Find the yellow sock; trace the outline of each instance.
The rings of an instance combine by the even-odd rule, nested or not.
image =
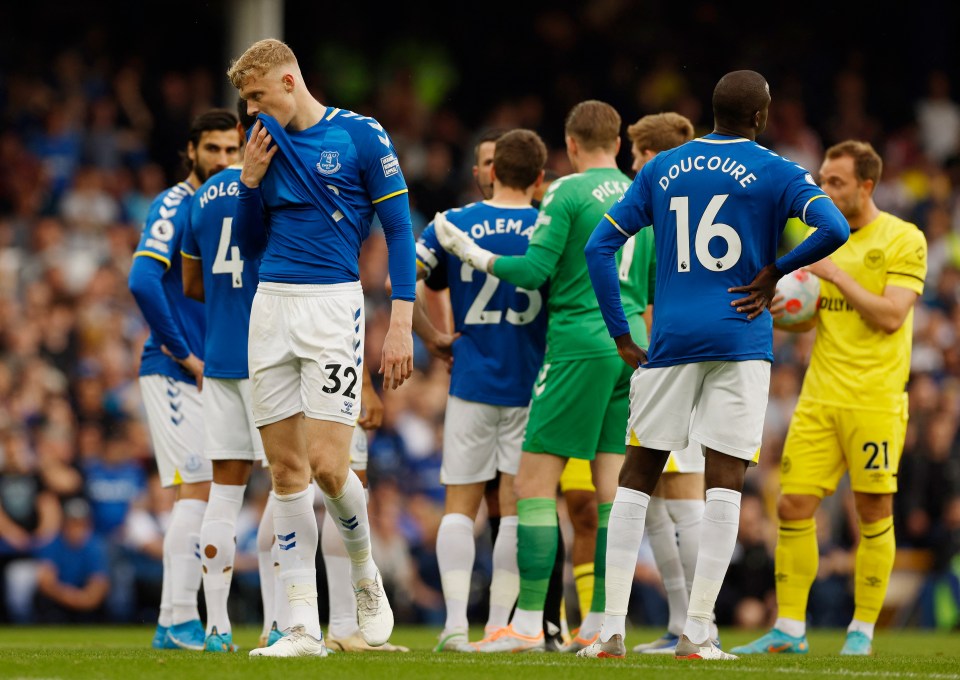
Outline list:
[[[778,538],[775,554],[775,568],[777,603],[779,607],[779,617],[792,619],[802,622],[806,621],[806,611],[809,592],[818,572],[818,549],[815,519],[795,520],[797,521],[780,520]]]
[[[891,516],[872,523],[860,523],[860,543],[857,550],[855,565],[855,605],[854,620],[876,624],[888,587],[896,551],[893,521]]]
[[[594,587],[594,563],[590,562],[573,566],[573,572],[580,610],[580,615],[581,621],[590,612]]]

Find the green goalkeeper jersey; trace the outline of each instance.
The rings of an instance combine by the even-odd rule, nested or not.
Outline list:
[[[498,277],[522,288],[534,290],[549,279],[547,347],[544,363],[616,355],[618,350],[607,330],[589,277],[584,254],[585,245],[606,211],[617,201],[630,184],[630,179],[617,168],[598,168],[556,179],[545,194],[529,249],[524,256],[500,257],[494,263],[493,273]],[[647,334],[642,315],[652,297],[655,268],[652,230],[646,228],[629,240],[617,255],[622,300],[634,340],[644,348],[647,344]]]

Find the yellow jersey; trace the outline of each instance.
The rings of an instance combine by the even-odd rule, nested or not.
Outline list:
[[[902,326],[892,335],[870,326],[847,301],[835,285],[821,279],[817,334],[801,392],[801,399],[837,407],[896,412],[902,409],[904,392],[909,375],[913,327],[913,308],[909,312]],[[914,225],[882,211],[874,221],[851,233],[849,240],[831,256],[832,261],[872,294],[883,295],[886,286],[897,286],[922,294],[927,268],[927,245],[923,233]]]

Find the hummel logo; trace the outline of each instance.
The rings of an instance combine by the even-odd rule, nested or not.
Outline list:
[[[180,414],[175,416],[173,415],[170,417],[171,421],[175,426],[179,426],[183,421],[185,417],[183,414]]]
[[[296,547],[296,541],[294,540],[296,536],[296,532],[291,532],[290,534],[284,535],[277,534],[279,548],[284,551],[287,551],[295,547]],[[288,542],[285,545],[284,542]]]
[[[877,587],[882,585],[883,581],[879,578],[874,576],[870,576],[865,578],[866,584],[872,587]]]
[[[341,524],[347,529],[351,531],[355,529],[359,526],[359,522],[356,515],[348,519],[342,518],[343,517],[338,518]]]
[[[775,580],[778,582],[784,582],[788,580],[788,578],[787,574],[780,572],[776,572],[775,575]]]

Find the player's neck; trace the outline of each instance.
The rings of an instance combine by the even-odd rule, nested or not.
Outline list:
[[[879,209],[871,199],[867,206],[852,220],[848,219],[848,223],[852,231],[858,230],[866,226],[876,220],[880,213]]]
[[[532,188],[529,190],[522,190],[501,185],[495,184],[493,195],[484,202],[493,206],[512,207],[526,207],[531,205],[532,193]]]
[[[743,129],[716,125],[713,134],[716,134],[735,137],[742,137],[750,140],[755,141],[756,137],[755,129],[749,128]]]
[[[198,189],[202,183],[194,170],[189,175],[184,181],[190,185],[193,190]]]
[[[311,96],[307,96],[298,102],[297,113],[295,113],[286,127],[292,131],[298,132],[312,127],[322,120],[326,112],[327,108]]]
[[[579,173],[594,169],[617,169],[616,157],[605,151],[585,152],[581,151],[574,160],[575,171]]]

